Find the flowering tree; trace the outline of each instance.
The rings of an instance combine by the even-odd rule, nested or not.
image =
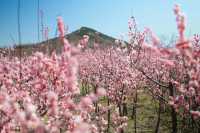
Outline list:
[[[6,57],[0,60],[0,104],[0,126],[1,132],[13,132],[17,131],[24,132],[62,132],[64,131],[72,133],[89,132],[98,132],[98,129],[94,123],[92,123],[92,117],[90,113],[93,112],[93,105],[94,100],[91,96],[79,97],[80,89],[79,91],[77,76],[78,64],[72,50],[72,48],[68,42],[64,37],[64,26],[61,18],[58,18],[58,28],[60,32],[60,36],[61,40],[64,44],[64,50],[59,56],[54,53],[50,57],[41,53],[36,53],[32,56],[23,58],[21,65],[18,58],[9,59]],[[97,93],[93,96],[98,97],[104,95],[106,93]]]
[[[177,133],[178,120],[181,120],[180,125],[185,129],[193,128],[188,131],[200,132],[200,125],[199,121],[200,115],[200,98],[199,94],[200,74],[200,37],[196,33],[193,38],[189,39],[184,36],[185,27],[185,18],[177,4],[173,10],[176,18],[179,37],[174,43],[174,47],[167,48],[151,30],[146,28],[143,32],[138,30],[134,17],[131,17],[128,23],[130,42],[126,43],[121,40],[116,40],[117,46],[103,48],[99,48],[99,44],[95,46],[95,50],[87,48],[89,37],[88,35],[84,35],[78,44],[78,48],[71,46],[65,36],[65,27],[62,18],[58,17],[57,22],[60,40],[63,44],[63,51],[59,55],[53,52],[51,56],[37,52],[30,56],[21,58],[0,56],[0,131],[4,133],[11,132],[37,132],[41,133],[45,132],[90,133],[98,133],[114,131],[120,133],[126,132],[127,123],[129,115],[127,110],[130,104],[132,112],[131,117],[134,118],[134,129],[137,133],[136,116],[138,89],[148,90],[149,94],[158,101],[159,107],[158,116],[154,132],[159,133],[159,126],[161,118],[161,109],[163,105],[167,106],[170,110],[172,132]],[[1,50],[1,54],[5,54],[5,50]]]
[[[199,75],[199,36],[195,34],[192,40],[186,38],[184,34],[185,28],[185,18],[181,11],[179,6],[176,4],[174,11],[176,18],[179,37],[175,43],[175,47],[167,48],[162,46],[159,40],[151,30],[147,29],[142,33],[138,32],[135,28],[134,20],[132,17],[132,22],[129,22],[129,28],[130,30],[129,35],[131,38],[130,44],[127,48],[127,52],[131,58],[130,59],[133,64],[133,69],[137,69],[146,79],[145,83],[147,86],[147,88],[152,88],[153,95],[165,102],[168,101],[171,107],[172,128],[173,132],[177,132],[177,113],[180,114],[183,119],[183,126],[186,121],[191,116],[193,116],[192,120],[192,124],[197,127],[192,131],[199,130],[198,121],[198,117],[200,116],[198,99],[199,99],[198,91],[199,85],[199,79],[197,75]]]

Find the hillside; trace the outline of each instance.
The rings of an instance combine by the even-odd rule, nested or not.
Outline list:
[[[81,28],[75,31],[70,33],[65,36],[69,41],[72,45],[77,45],[79,41],[82,37],[84,35],[89,35],[90,39],[89,40],[88,46],[91,48],[93,48],[93,45],[96,41],[96,43],[100,44],[100,47],[104,47],[113,45],[115,40],[115,38],[109,36],[95,30],[91,28],[85,27],[81,27]],[[51,53],[54,49],[58,53],[61,51],[63,44],[62,45],[58,37],[50,39],[46,41],[45,41],[35,44],[26,44],[19,46],[16,47],[12,53],[9,54],[16,56],[17,55],[19,55],[20,48],[21,46],[22,55],[29,55],[37,51],[39,51],[45,53]],[[1,49],[0,51],[4,50],[6,49]],[[8,53],[7,51],[6,53]]]

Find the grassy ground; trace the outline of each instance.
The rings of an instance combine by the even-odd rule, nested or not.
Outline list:
[[[137,105],[137,110],[136,108],[137,116],[136,120],[137,122],[137,133],[154,133],[158,117],[157,115],[158,109],[158,101],[152,98],[152,97],[148,92],[139,90],[138,92]],[[160,122],[159,133],[170,133],[171,131],[171,126],[170,112],[169,108],[164,108],[166,109],[162,109],[161,114],[161,118]],[[129,103],[128,106],[128,125],[125,130],[125,133],[135,133],[135,129],[134,122],[135,120],[131,118],[132,110],[132,103]],[[107,100],[105,99],[101,99],[100,103],[104,106],[105,105],[106,107],[107,103]],[[111,127],[111,133],[113,129]],[[82,92],[81,92],[82,94],[84,93]],[[82,85],[81,88],[83,87]]]
[[[154,100],[151,96],[146,93],[148,92],[140,91],[138,93],[137,116],[137,119],[136,117],[137,125],[137,133],[153,133],[155,130],[155,128],[157,120],[158,102]],[[160,133],[169,133],[170,131],[170,119],[168,110],[166,108],[165,112],[164,109],[161,114],[160,128],[159,128]],[[129,116],[128,127],[126,133],[133,133],[134,131],[134,120],[132,120]],[[129,114],[131,113],[131,111],[130,113],[131,107],[129,110]]]

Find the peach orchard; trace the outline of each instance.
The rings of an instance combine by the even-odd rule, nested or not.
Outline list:
[[[45,133],[48,132],[55,133],[59,132],[76,133],[96,133],[111,132],[126,133],[128,126],[128,119],[134,119],[134,127],[133,131],[137,132],[137,103],[138,91],[144,90],[148,90],[150,95],[157,101],[159,110],[157,116],[158,118],[154,128],[156,133],[159,133],[159,122],[161,118],[160,110],[165,107],[170,109],[171,127],[171,132],[175,133],[179,131],[179,128],[188,129],[193,132],[200,132],[200,94],[200,36],[197,34],[190,38],[186,38],[184,34],[186,27],[185,18],[179,6],[175,5],[174,12],[176,19],[178,34],[177,40],[173,42],[172,47],[166,47],[159,39],[152,30],[146,28],[143,32],[138,30],[134,17],[131,17],[128,23],[129,33],[128,31],[129,42],[124,44],[121,40],[117,40],[115,45],[103,48],[98,47],[99,44],[95,44],[95,49],[86,48],[89,39],[89,35],[84,35],[77,48],[71,45],[65,37],[65,30],[64,22],[60,16],[57,20],[57,24],[60,35],[60,40],[63,44],[63,48],[62,53],[58,54],[54,52],[50,56],[42,53],[37,52],[30,56],[24,57],[20,59],[18,57],[0,56],[0,130],[2,133],[15,132],[20,132],[24,133],[31,132]],[[131,106],[131,109],[127,108]]]

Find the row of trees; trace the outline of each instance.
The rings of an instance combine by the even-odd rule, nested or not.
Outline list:
[[[132,118],[135,118],[135,133],[136,131],[136,125],[137,89],[143,89],[148,90],[154,99],[159,103],[158,112],[158,118],[155,127],[155,132],[159,132],[159,127],[163,105],[170,109],[171,123],[171,128],[173,133],[178,132],[178,128],[187,132],[200,132],[199,118],[200,114],[199,109],[199,85],[200,81],[199,74],[200,70],[199,59],[200,55],[199,42],[200,38],[197,34],[191,39],[186,38],[184,34],[185,28],[185,18],[178,5],[176,5],[174,9],[174,13],[176,17],[178,31],[179,35],[176,41],[173,42],[172,47],[166,47],[150,29],[146,29],[142,32],[139,31],[133,16],[129,21],[129,34],[130,42],[126,46],[118,44],[125,44],[119,40],[115,42],[120,46],[116,47],[111,47],[108,49],[88,50],[83,52],[80,56],[80,78],[83,84],[90,84],[95,92],[95,88],[100,86],[105,88],[107,92],[107,106],[111,107],[115,110],[117,109],[118,115],[122,118],[127,115],[127,105],[131,103],[132,107]],[[109,130],[110,126],[115,126],[110,120],[111,112],[113,113],[117,111],[110,111],[109,107],[107,121],[108,126],[106,130]],[[121,129],[117,131],[124,132],[126,123],[125,125],[124,123]],[[113,127],[113,129],[117,129],[122,126],[117,124],[117,127]],[[96,107],[98,106],[96,102]]]
[[[199,36],[195,35],[193,39],[188,39],[184,36],[185,26],[185,18],[182,14],[180,7],[176,5],[174,11],[176,17],[179,36],[174,43],[174,47],[166,48],[150,29],[146,29],[142,32],[138,30],[133,16],[128,23],[129,35],[130,40],[128,44],[116,41],[118,45],[113,47],[90,49],[86,49],[89,38],[87,35],[83,36],[78,48],[71,46],[65,36],[65,27],[61,17],[58,18],[58,30],[60,33],[60,39],[63,44],[63,52],[58,56],[54,51],[51,56],[37,52],[31,56],[21,58],[1,57],[0,60],[0,128],[1,132],[42,132],[61,132],[78,133],[85,132],[89,133],[102,132],[116,132],[123,133],[127,131],[128,119],[134,119],[134,131],[137,132],[137,107],[138,91],[144,90],[148,90],[149,94],[157,101],[158,105],[157,121],[154,128],[155,133],[159,132],[160,123],[162,115],[161,110],[165,107],[170,109],[171,123],[171,131],[174,133],[178,132],[178,127],[186,131],[199,132],[200,130],[199,120],[200,114],[199,110],[200,100],[199,92],[200,76],[200,53]]]

